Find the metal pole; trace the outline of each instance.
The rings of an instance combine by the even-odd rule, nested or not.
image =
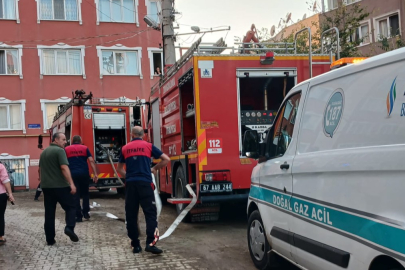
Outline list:
[[[337,49],[336,54],[337,52],[337,58],[336,60],[340,59],[340,35],[339,30],[336,26],[325,31],[321,34],[321,40],[320,38],[321,44],[321,52],[323,55],[324,51],[324,46],[323,39],[325,35],[326,34],[332,31],[334,31],[336,33],[337,43]]]
[[[176,60],[175,54],[174,37],[173,22],[174,16],[172,16],[173,12],[173,8],[174,0],[162,0],[162,18],[163,16],[162,24],[163,46],[164,64],[165,66],[170,65],[170,66],[175,64]]]
[[[297,36],[301,33],[305,31],[308,31],[308,35],[309,49],[309,74],[311,79],[312,77],[312,42],[311,29],[308,27],[302,29],[295,34],[294,41],[294,53],[297,54]]]

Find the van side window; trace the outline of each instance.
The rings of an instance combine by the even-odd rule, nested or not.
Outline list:
[[[287,149],[292,139],[295,122],[296,114],[300,103],[301,93],[297,93],[289,98],[284,104],[275,120],[273,125],[268,136],[266,156],[270,159],[273,158],[283,156]]]

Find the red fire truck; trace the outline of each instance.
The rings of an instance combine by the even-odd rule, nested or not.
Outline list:
[[[216,219],[218,215],[206,215],[200,212],[211,211],[203,205],[214,205],[215,213],[220,202],[247,201],[250,185],[250,175],[257,162],[246,157],[242,150],[242,145],[245,130],[253,129],[265,136],[265,131],[271,126],[279,107],[288,91],[299,82],[328,71],[333,60],[332,55],[300,55],[292,53],[284,54],[273,54],[274,49],[266,49],[265,45],[249,49],[239,48],[237,53],[226,55],[222,54],[223,49],[217,47],[201,46],[201,38],[175,63],[152,89],[150,98],[151,118],[149,125],[149,136],[154,145],[170,156],[171,162],[167,168],[160,171],[156,177],[161,193],[167,193],[173,197],[167,200],[175,205],[179,213],[191,200],[185,186],[190,183],[197,195],[200,207],[194,207],[190,212],[193,218],[193,210],[197,220],[209,220]],[[282,50],[294,50],[294,46],[287,48],[285,43]],[[252,55],[253,50],[262,52]]]
[[[141,110],[141,100],[129,103],[125,100],[121,100],[112,102],[107,102],[94,98],[90,92],[87,96],[83,90],[76,90],[71,101],[65,105],[60,107],[54,118],[54,121],[50,129],[50,135],[59,132],[65,133],[68,143],[74,135],[81,135],[84,144],[88,147],[97,165],[99,181],[95,185],[89,178],[89,185],[97,188],[101,191],[106,191],[110,188],[116,188],[119,193],[124,193],[124,179],[120,179],[117,175],[115,168],[119,158],[121,147],[130,141],[130,130],[135,125],[142,125],[141,122],[143,110]]]

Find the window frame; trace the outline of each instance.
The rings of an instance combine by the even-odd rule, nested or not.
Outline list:
[[[402,33],[401,20],[401,14],[399,9],[383,14],[373,18],[374,28],[376,32],[375,36],[375,40],[378,41],[380,41],[384,39],[382,38],[387,38],[389,39],[399,35]],[[391,36],[390,24],[389,19],[389,18],[394,15],[398,15],[399,29],[400,34],[393,36]],[[380,29],[379,22],[383,20],[386,20],[387,22],[388,31],[389,36],[385,37],[380,37]]]
[[[76,0],[78,9],[77,11],[78,13],[78,20],[70,20],[52,19],[41,19],[41,15],[40,2],[42,0],[35,0],[37,4],[37,22],[39,25],[41,21],[52,21],[71,22],[79,22],[80,26],[81,25],[83,24],[82,17],[81,4],[82,6],[82,0]],[[52,6],[54,2],[54,1],[55,0],[52,0]],[[53,15],[54,17],[54,12]]]
[[[149,17],[151,17],[147,15],[151,15],[150,14],[149,10],[151,9],[151,3],[154,2],[157,4],[157,8],[158,12],[157,17],[158,15],[158,19],[157,23],[160,24],[161,22],[161,16],[159,16],[159,12],[160,14],[162,10],[161,3],[159,0],[145,0],[145,4],[147,12],[146,15]],[[150,27],[149,25],[148,27]]]
[[[361,41],[357,47],[361,47],[373,43],[373,37],[371,27],[371,20],[367,20],[359,23],[359,27],[355,28],[357,29],[352,29],[355,31],[359,31],[359,39],[363,39],[361,28],[364,26],[368,26],[368,36],[369,40],[368,43],[364,43],[364,39],[362,42]],[[354,36],[354,41],[357,33],[355,32],[351,34],[351,37],[348,38],[349,40],[349,42],[354,42],[350,40],[350,38],[353,40],[353,34]]]
[[[102,79],[104,75],[105,76],[123,76],[140,77],[140,79],[143,79],[142,68],[142,47],[128,47],[122,45],[122,44],[118,44],[113,46],[108,47],[104,46],[96,46],[97,51],[97,55],[99,59],[100,79]],[[139,73],[138,75],[120,74],[104,74],[103,67],[103,54],[102,56],[103,51],[113,51],[115,56],[116,51],[117,52],[137,52],[138,67]]]
[[[11,0],[14,1],[15,5],[15,17],[14,19],[10,19],[0,18],[0,22],[2,20],[9,20],[13,21],[15,20],[18,24],[20,23],[19,12],[19,1],[21,0]],[[4,3],[3,5],[3,12],[4,10]]]
[[[20,111],[21,109],[21,128],[19,129],[13,129],[9,128],[5,129],[0,129],[0,132],[5,131],[23,131],[23,135],[24,134],[26,133],[25,121],[26,101],[25,99],[17,100],[10,100],[3,97],[0,97],[0,107],[7,106],[7,115],[8,125],[10,128],[10,120],[9,107],[10,105],[14,105],[16,104],[21,106]]]
[[[25,185],[26,190],[29,190],[29,167],[31,166],[29,160],[30,162],[30,155],[13,156],[8,153],[1,153],[0,156],[0,161],[4,162],[4,161],[8,160],[23,159],[24,159],[24,163],[25,177],[26,178]]]
[[[139,21],[139,13],[138,8],[139,4],[139,0],[132,0],[134,1],[135,21],[133,22],[125,22],[119,21],[121,22],[111,21],[101,21],[99,12],[100,12],[100,0],[93,0],[95,1],[96,9],[96,25],[99,25],[100,23],[120,23],[131,24],[135,23],[137,26],[138,27],[140,26]],[[110,1],[110,6],[111,4],[111,0]],[[111,16],[110,19],[112,19]]]
[[[71,101],[72,100],[68,97],[61,97],[59,98],[54,100],[44,99],[40,99],[41,109],[43,117],[43,133],[47,133],[47,131],[50,127],[47,126],[47,122],[46,107],[47,104],[65,104]]]
[[[86,80],[85,63],[84,59],[85,55],[85,47],[84,45],[76,46],[70,46],[63,43],[59,43],[56,45],[51,46],[37,45],[39,59],[40,61],[40,75],[41,79],[45,76],[82,76]],[[70,50],[80,50],[81,52],[81,67],[82,71],[81,74],[45,74],[44,72],[43,51],[45,50],[55,50],[55,52],[63,50],[67,51]],[[57,65],[55,65],[55,69],[57,70]]]
[[[0,42],[0,50],[17,50],[18,54],[17,56],[18,58],[18,66],[19,70],[17,74],[0,74],[0,76],[19,76],[21,80],[22,78],[23,80],[22,65],[22,59],[23,51],[22,53],[23,45],[8,45],[4,43]]]
[[[160,53],[161,55],[161,61],[162,65],[161,70],[162,75],[164,74],[163,69],[163,62],[164,64],[163,57],[163,49],[155,48],[147,48],[148,51],[148,55],[150,67],[150,78],[152,79],[155,77],[160,77],[159,75],[155,75],[154,72],[154,62],[153,54],[156,53]]]
[[[295,125],[296,119],[300,106],[304,106],[301,102],[303,102],[303,91],[298,91],[293,93],[280,105],[280,109],[278,110],[277,115],[273,122],[273,124],[269,131],[269,132],[266,137],[265,155],[267,160],[283,157],[288,150],[291,144],[292,144],[293,136],[291,136],[291,141],[288,146],[285,152],[281,155],[270,157],[270,147],[271,147],[270,143],[273,143],[273,136],[275,132],[275,125],[279,119],[283,123],[284,119],[294,125]],[[295,113],[294,118],[294,123],[290,122],[293,118],[291,114],[294,113],[294,106],[290,100],[293,97],[297,95],[300,95],[300,103]],[[293,105],[292,110],[291,108],[290,115],[291,119],[286,119],[284,115],[285,113],[285,109],[287,102],[288,102]],[[277,147],[280,142],[279,138],[277,141]],[[281,128],[282,126],[280,122],[280,126],[279,128],[281,134]]]

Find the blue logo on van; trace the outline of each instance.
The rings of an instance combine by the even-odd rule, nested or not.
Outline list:
[[[325,109],[324,116],[324,132],[327,137],[331,137],[332,138],[335,132],[338,127],[343,113],[344,103],[344,97],[343,90],[341,89],[336,89],[330,98]]]

